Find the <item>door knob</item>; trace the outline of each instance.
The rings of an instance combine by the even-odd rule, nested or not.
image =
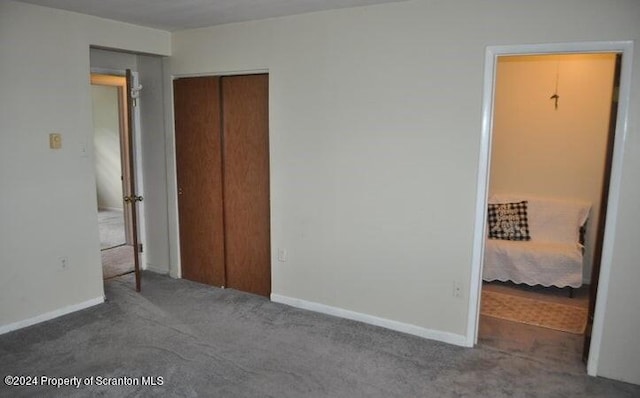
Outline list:
[[[143,201],[144,198],[142,196],[132,195],[130,196],[124,196],[123,198],[124,202],[129,203],[131,202],[132,203]]]

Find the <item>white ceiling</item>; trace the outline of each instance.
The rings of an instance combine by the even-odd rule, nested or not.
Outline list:
[[[405,0],[20,0],[24,2],[86,14],[119,21],[171,31],[202,27],[236,22],[299,14],[310,12],[333,9],[403,1]]]

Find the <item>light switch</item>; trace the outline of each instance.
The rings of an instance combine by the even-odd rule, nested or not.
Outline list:
[[[57,133],[53,133],[49,134],[49,140],[50,148],[53,149],[61,149],[62,145],[62,141],[61,134]]]

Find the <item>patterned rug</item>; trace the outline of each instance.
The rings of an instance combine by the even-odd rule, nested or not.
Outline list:
[[[481,314],[492,317],[566,332],[576,334],[583,334],[585,330],[587,319],[587,308],[578,307],[517,296],[504,294],[490,291],[482,291]]]

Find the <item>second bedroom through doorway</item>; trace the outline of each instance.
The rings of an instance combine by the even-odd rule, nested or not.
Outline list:
[[[500,56],[497,61],[488,202],[487,238],[484,251],[482,300],[479,339],[481,343],[535,355],[556,355],[559,361],[580,362],[592,295],[592,270],[598,267],[603,224],[600,216],[607,211],[601,205],[607,193],[610,144],[615,126],[610,123],[617,107],[614,96],[617,56],[613,53],[571,54]]]

